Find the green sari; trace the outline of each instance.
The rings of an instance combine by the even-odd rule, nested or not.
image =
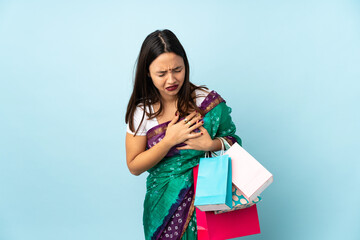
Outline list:
[[[146,240],[169,239],[185,239],[190,240],[197,239],[196,218],[194,208],[193,169],[199,163],[199,159],[204,156],[205,151],[189,150],[175,150],[179,145],[172,148],[164,159],[163,159],[155,166],[148,170],[149,174],[146,185],[147,189],[144,204],[144,209],[143,220],[145,236]],[[199,107],[205,112],[203,127],[207,130],[212,139],[216,137],[224,137],[231,145],[237,141],[241,146],[241,139],[235,134],[236,128],[230,116],[231,108],[227,106],[225,101],[215,91],[211,91],[206,97]],[[150,148],[159,142],[165,135],[166,129],[169,122],[167,122],[154,127],[147,132],[147,148]]]

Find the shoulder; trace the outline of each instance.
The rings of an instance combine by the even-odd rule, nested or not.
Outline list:
[[[209,94],[210,94],[211,90],[200,88],[202,89],[196,89],[195,92],[195,98],[197,106],[200,106],[201,104]]]
[[[140,114],[143,115],[145,111],[145,108],[143,104],[138,104],[135,109],[134,114],[134,119],[135,117],[135,116]],[[146,113],[145,114],[146,116]]]
[[[153,113],[153,106],[151,105],[144,106],[142,103],[139,103],[136,107],[134,113],[134,119],[139,117],[139,115],[141,119],[144,115],[144,120],[148,120],[148,113],[149,115],[152,111]]]
[[[222,102],[226,103],[226,102],[217,91],[209,89],[196,89],[195,91],[196,99],[196,103],[198,106],[205,105],[212,102],[216,102],[217,104]]]
[[[150,125],[154,125],[152,123],[152,119],[149,119],[146,113],[149,113],[150,111],[150,106],[148,106],[145,108],[143,104],[138,104],[135,109],[133,117],[133,122],[135,129],[135,130],[139,128],[137,135],[146,135],[146,133]],[[135,133],[131,131],[128,123],[127,132],[133,134]]]
[[[196,89],[195,91],[196,97],[206,97],[211,91],[212,90],[204,89]]]

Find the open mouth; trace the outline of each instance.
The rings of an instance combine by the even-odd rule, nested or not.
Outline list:
[[[177,89],[178,87],[178,85],[175,85],[165,88],[169,91],[173,91]]]

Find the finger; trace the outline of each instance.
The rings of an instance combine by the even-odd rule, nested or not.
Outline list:
[[[182,147],[178,147],[175,149],[179,150],[183,150],[192,149],[187,145]]]
[[[206,131],[208,131],[202,126],[200,126],[199,129],[201,132]]]
[[[182,146],[177,147],[177,149],[186,149],[188,146],[189,140],[186,140],[181,144],[185,144]]]
[[[177,111],[175,115],[169,124],[167,125],[170,126],[171,126],[175,124],[178,120],[179,116],[178,112]]]
[[[198,138],[199,137],[203,135],[203,133],[202,132],[196,133],[192,132],[194,133],[188,134],[188,139]]]
[[[189,127],[196,123],[200,120],[202,119],[202,118],[201,114],[196,113],[194,117],[191,119],[187,118],[188,122],[186,123],[190,126]]]
[[[203,121],[199,121],[199,122],[195,124],[189,128],[189,131],[192,131],[198,128],[202,127],[204,130],[205,128],[201,126],[205,123]],[[200,131],[202,130],[200,129],[199,129]]]
[[[184,121],[185,125],[189,120],[190,122],[195,115],[196,117],[197,112],[198,111],[195,111],[191,113],[185,117]]]
[[[200,114],[201,113],[197,114],[194,118],[196,121],[200,120],[204,117]]]

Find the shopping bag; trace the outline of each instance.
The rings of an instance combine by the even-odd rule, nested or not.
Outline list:
[[[252,201],[250,201],[244,197],[244,196],[240,190],[233,184],[232,189],[232,208],[229,210],[222,210],[214,211],[215,214],[223,213],[236,210],[241,209],[247,208],[252,206],[262,200],[261,199],[260,195],[252,199]],[[224,149],[228,150],[231,147],[229,143],[222,137],[218,137],[222,144],[222,148],[224,151]],[[223,154],[225,153],[223,152],[222,152]]]
[[[228,155],[220,155],[220,156],[201,158],[199,164],[198,176],[197,181],[197,190],[195,196],[195,200],[194,205],[203,211],[226,210],[231,209],[232,205],[232,178],[231,161]]]
[[[250,202],[245,198],[237,187],[233,184],[232,187],[232,208],[229,210],[222,210],[214,211],[215,214],[223,213],[236,210],[247,208],[252,206],[255,204],[256,204],[261,201],[262,198],[259,196],[252,201]]]
[[[232,181],[234,185],[238,188],[240,192],[249,202],[253,202],[273,181],[273,175],[265,168],[253,157],[244,149],[237,143],[235,143],[224,153],[230,156],[232,164]]]
[[[214,214],[214,212],[208,211],[204,212],[196,208],[196,215],[198,235],[198,240],[222,240],[256,234],[260,234],[260,228],[257,210],[256,205],[252,205],[254,206],[248,208],[219,214]],[[197,185],[198,165],[193,170],[194,177],[195,195],[197,190]]]

